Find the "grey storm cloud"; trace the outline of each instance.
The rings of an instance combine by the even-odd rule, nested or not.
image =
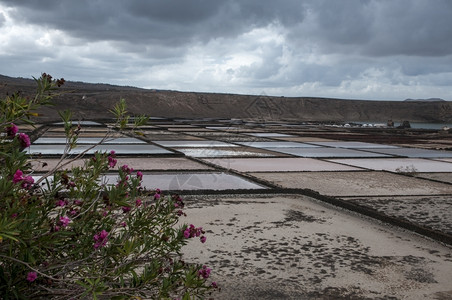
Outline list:
[[[255,93],[267,88],[269,93],[292,95],[307,93],[316,95],[379,98],[417,97],[413,92],[452,99],[451,83],[452,73],[452,0],[340,0],[283,0],[279,1],[259,0],[226,0],[222,1],[200,0],[158,0],[152,1],[124,0],[0,0],[0,29],[7,33],[13,24],[22,30],[35,30],[40,37],[32,42],[15,32],[4,43],[7,54],[0,52],[0,64],[6,69],[17,70],[28,67],[28,72],[49,67],[66,73],[78,80],[83,79],[131,84],[122,78],[132,78],[139,86],[209,91]],[[391,94],[396,89],[400,94]]]
[[[275,2],[255,1],[220,1],[200,0],[186,1],[168,0],[146,1],[125,1],[117,0],[101,1],[81,0],[77,1],[63,0],[28,1],[13,1],[2,2],[21,8],[15,12],[15,18],[34,24],[43,25],[63,30],[75,36],[91,40],[104,40],[127,41],[133,43],[143,43],[156,42],[168,45],[175,46],[196,41],[206,41],[213,38],[234,36],[253,27],[265,26],[270,22],[277,20],[283,24],[287,22],[297,22],[302,18],[304,11],[300,1],[288,1],[282,6]]]

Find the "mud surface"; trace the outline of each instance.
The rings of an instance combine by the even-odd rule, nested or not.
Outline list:
[[[184,251],[187,259],[194,259],[213,268],[212,278],[222,287],[217,299],[435,299],[436,295],[450,293],[452,278],[452,253],[451,248],[350,213],[332,208],[307,197],[288,195],[256,196],[208,196],[188,201],[187,217],[182,221],[204,227],[207,232],[207,243],[192,240]]]
[[[378,211],[386,215],[392,216],[396,218],[403,219],[428,228],[446,233],[452,236],[452,197],[448,196],[413,196],[409,197],[393,197],[341,198],[359,205],[369,207]]]

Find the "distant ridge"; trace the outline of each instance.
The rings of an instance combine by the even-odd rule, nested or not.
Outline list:
[[[436,98],[420,99],[416,99],[408,98],[403,101],[412,102],[436,102],[440,101],[443,102],[443,101],[445,102],[446,100],[440,98]]]
[[[308,97],[283,97],[260,95],[249,95],[197,92],[184,92],[167,90],[145,89],[127,86],[121,86],[99,83],[95,84],[79,82],[67,81],[61,90],[63,94],[54,99],[54,106],[41,108],[39,112],[41,122],[60,120],[58,112],[67,109],[71,110],[75,119],[82,120],[87,120],[113,118],[110,109],[122,98],[126,99],[129,113],[139,115],[144,114],[155,117],[180,118],[191,118],[241,119],[250,121],[263,122],[274,120],[283,120],[297,122],[366,122],[385,123],[389,120],[431,123],[452,123],[452,101],[446,101],[436,98],[424,100],[400,101],[351,100],[332,98]],[[0,99],[6,95],[20,91],[24,96],[33,96],[36,91],[36,84],[32,79],[14,78],[0,75]]]

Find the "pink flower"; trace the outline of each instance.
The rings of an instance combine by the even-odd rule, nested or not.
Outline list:
[[[30,142],[29,136],[27,134],[23,133],[19,133],[19,140],[21,144],[21,146],[25,148],[29,147],[31,143]]]
[[[13,183],[17,183],[23,180],[23,172],[21,170],[17,170],[13,176]]]
[[[199,237],[200,235],[205,233],[202,229],[202,227],[197,228],[192,224],[191,224],[184,230],[183,234],[185,238],[188,238]],[[203,240],[202,236],[201,238],[201,242]],[[205,239],[205,237],[203,238]],[[203,241],[205,242],[205,240]]]
[[[127,225],[127,223],[126,222],[122,222],[119,224],[123,227],[126,227]]]
[[[26,189],[29,189],[33,186],[34,182],[34,178],[33,180],[32,176],[25,176],[22,181],[22,187]]]
[[[129,168],[128,165],[123,165],[121,168],[125,173],[130,174],[131,174],[132,171],[133,173],[133,168]]]
[[[218,286],[216,282],[215,281],[211,283],[211,286],[214,288],[218,288]]]
[[[143,177],[143,173],[141,171],[137,171],[137,175],[136,173],[137,179],[138,177],[141,181]]]
[[[82,201],[77,199],[75,201],[74,199],[74,204],[77,205],[79,205],[79,207],[82,203]]]
[[[66,205],[65,201],[60,199],[61,200],[59,200],[56,202],[56,206],[63,207]]]
[[[117,162],[117,160],[111,156],[108,156],[108,165],[110,168],[114,168],[116,166]]]
[[[160,194],[156,193],[155,195],[154,193],[154,200],[156,200],[160,199]]]
[[[142,205],[142,200],[138,198],[136,200],[136,206],[138,207]]]
[[[94,244],[94,248],[97,249],[105,246],[108,240],[108,232],[104,230],[102,230],[102,231],[96,234],[95,234],[93,238],[95,242]]]
[[[204,277],[202,278],[206,279],[210,276],[211,270],[211,269],[204,265],[198,272],[198,275]]]
[[[37,273],[35,272],[29,272],[27,275],[27,281],[32,282],[36,280],[37,278]]]
[[[130,211],[131,209],[131,207],[127,206],[123,206],[122,209],[124,213],[126,213]]]
[[[60,217],[59,222],[63,228],[67,226],[69,224],[71,220],[66,216],[62,217]]]
[[[200,239],[201,242],[204,243],[206,242],[206,237],[205,236],[201,236]]]
[[[34,178],[33,180],[32,176],[23,176],[23,172],[21,170],[17,170],[13,176],[13,183],[18,184],[16,183],[22,182],[21,186],[24,188],[28,189],[31,188],[34,182]]]
[[[17,134],[18,130],[18,128],[14,123],[10,123],[10,126],[6,127],[6,130],[7,136],[12,137],[13,137]]]

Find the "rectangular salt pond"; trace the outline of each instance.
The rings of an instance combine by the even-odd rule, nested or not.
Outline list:
[[[231,169],[242,172],[282,172],[305,171],[351,171],[362,170],[362,169],[324,161],[310,158],[295,158],[290,157],[286,158],[227,158],[205,159],[202,160],[228,169]]]
[[[389,145],[379,144],[362,142],[348,141],[322,141],[318,142],[312,142],[312,144],[318,145],[326,147],[344,148],[363,149],[373,149],[378,148],[389,149],[398,148],[400,147]]]
[[[229,131],[229,130],[236,131],[241,129],[239,127],[231,126],[230,127],[224,126],[216,126],[214,127],[209,126],[205,127],[206,129],[217,130],[222,130],[220,131],[224,130]]]
[[[277,133],[269,133],[265,132],[263,133],[248,133],[246,134],[258,137],[292,137],[293,135]]]
[[[114,137],[108,138],[102,144],[145,144],[147,143],[139,139],[128,137]],[[66,138],[60,137],[40,137],[32,143],[35,144],[66,144]],[[102,141],[102,137],[82,137],[77,139],[77,144],[91,144],[89,145],[97,144]]]
[[[406,171],[413,170],[413,168],[418,172],[452,172],[452,163],[423,159],[409,158],[405,159],[401,158],[380,158],[376,159],[333,159],[327,161],[338,163],[374,170],[384,170],[394,172],[399,168],[401,171],[406,170]]]
[[[165,173],[155,174],[149,173],[143,175],[142,185],[145,189],[150,190],[158,188],[164,191],[191,190],[227,190],[250,189],[266,189],[268,188],[240,177],[222,172],[206,172],[204,173]],[[117,175],[107,175],[106,177],[108,183],[115,184],[118,177]]]
[[[200,158],[215,157],[231,157],[244,156],[265,157],[275,156],[273,154],[267,153],[255,152],[251,151],[233,150],[218,149],[206,148],[178,148],[174,149],[183,153],[187,156]]]
[[[206,165],[189,159],[184,157],[138,157],[122,156],[117,158],[117,165],[111,170],[117,170],[123,165],[127,165],[135,170],[146,171],[154,171],[191,170],[212,170],[212,168]],[[29,161],[31,163],[32,169],[38,172],[46,172],[52,170],[61,159],[55,158],[41,158],[39,159],[33,159]],[[74,161],[68,159],[63,160],[63,164],[70,163],[64,167],[65,170],[69,170],[73,167],[82,167],[85,161],[91,158],[87,158],[83,159],[79,159]]]
[[[329,157],[333,158],[334,157],[389,157],[390,155],[360,151],[351,149],[337,148],[326,148],[322,147],[312,148],[279,148],[273,147],[271,148],[264,148],[267,150],[288,154],[301,157],[311,157],[315,158],[324,157],[324,158]]]
[[[82,126],[106,126],[102,124],[94,121],[74,121],[73,124],[74,125],[80,124]],[[64,125],[64,122],[56,122],[58,123],[54,123],[51,125]]]
[[[97,145],[92,149],[88,150],[87,154],[92,154],[97,151],[102,152],[109,152],[113,150],[119,155],[123,154],[127,154],[131,155],[136,154],[174,154],[173,152],[154,145],[146,144],[108,144],[106,145]],[[50,145],[44,144],[36,145],[32,144],[26,151],[30,154],[55,155],[62,155],[66,146],[62,144],[54,145]],[[80,145],[70,151],[70,154],[79,154],[91,147],[90,145]]]
[[[388,154],[393,156],[397,156],[413,158],[452,158],[452,152],[448,151],[435,150],[431,150],[415,148],[397,148],[393,149],[376,149],[368,150],[377,153]]]
[[[266,148],[264,149],[271,148],[316,148],[321,146],[302,143],[286,141],[272,141],[266,142],[252,141],[250,142],[236,142],[239,144],[246,146],[258,148]]]
[[[159,145],[166,147],[218,147],[239,147],[236,145],[219,141],[205,140],[201,141],[151,141]]]

